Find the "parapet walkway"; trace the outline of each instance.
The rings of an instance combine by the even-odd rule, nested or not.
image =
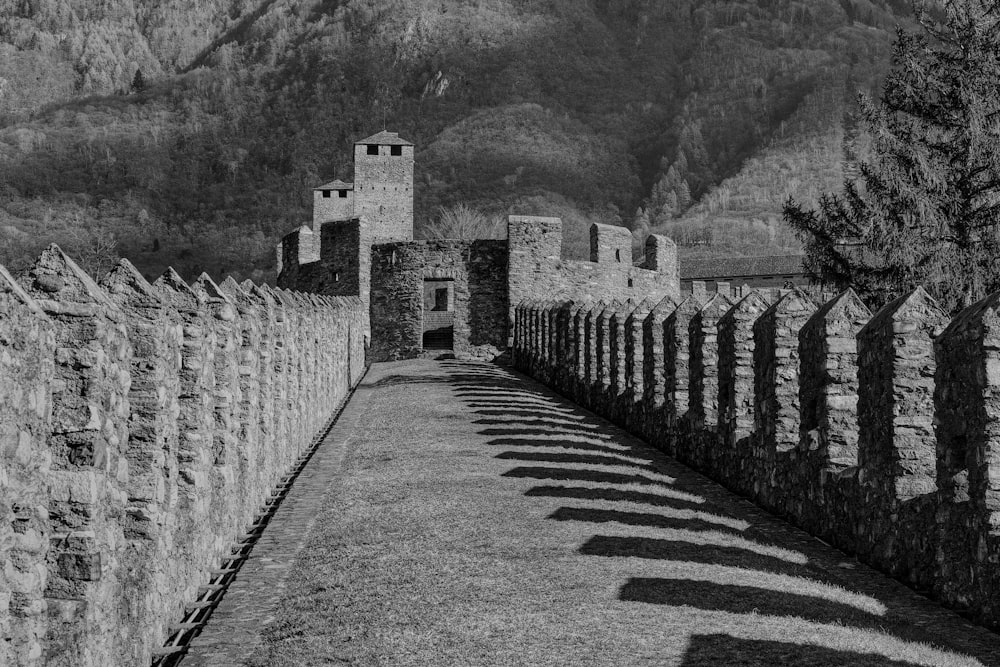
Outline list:
[[[298,481],[182,665],[486,665],[856,665],[876,667],[923,665],[1000,665],[1000,636],[975,626],[773,517],[519,374],[494,365],[454,361],[410,361],[375,365]]]

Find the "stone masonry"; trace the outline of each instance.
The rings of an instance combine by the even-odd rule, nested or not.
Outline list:
[[[156,648],[237,536],[244,533],[266,493],[341,404],[365,371],[364,312],[360,299],[304,295],[228,280],[219,285],[205,274],[189,286],[171,269],[150,285],[125,259],[98,284],[53,245],[17,280],[0,267],[0,564],[5,575],[0,579],[0,665],[148,665]]]
[[[598,303],[576,310],[577,317],[549,317],[566,309],[568,302],[531,300],[515,303],[513,362],[520,369],[799,526],[994,628],[1000,621],[1000,474],[998,386],[1000,379],[1000,292],[948,320],[931,297],[919,287],[872,315],[851,290],[821,304],[797,289],[778,294],[750,292],[734,304],[717,292],[703,306],[694,294],[679,304],[664,300],[654,307]],[[544,353],[551,341],[579,340],[575,363]],[[622,343],[615,321],[628,318],[625,364],[616,363]],[[636,319],[644,317],[641,337]]]

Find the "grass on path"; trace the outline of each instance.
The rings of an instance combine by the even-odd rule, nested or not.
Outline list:
[[[488,364],[415,361],[375,365],[365,383],[371,390],[366,418],[350,444],[342,481],[327,501],[294,571],[288,593],[248,664],[254,667],[317,665],[676,665],[685,667],[790,665],[891,667],[1000,664],[997,638],[753,507],[629,436],[511,372]]]

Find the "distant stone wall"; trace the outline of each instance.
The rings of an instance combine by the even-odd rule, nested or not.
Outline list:
[[[219,286],[205,275],[189,286],[170,270],[151,285],[125,260],[98,284],[53,245],[17,281],[0,267],[0,563],[0,631],[0,664],[88,667],[149,664],[152,649],[164,642],[167,624],[177,620],[237,536],[244,533],[266,493],[332,415],[365,371],[364,310],[358,299],[312,296],[227,280]]]
[[[456,241],[447,240],[381,244],[374,247],[372,253],[371,317],[372,327],[371,359],[375,361],[408,358],[421,355],[425,313],[425,280],[446,280],[451,283],[454,324],[454,353],[492,358],[506,348],[508,336],[507,317],[507,243],[501,240]]]
[[[281,288],[307,292],[324,296],[358,297],[364,306],[366,321],[365,328],[366,336],[369,331],[367,319],[371,277],[371,238],[365,235],[365,227],[358,218],[320,223],[316,232],[304,226],[285,236],[278,246],[278,266],[277,285]]]
[[[992,627],[1000,626],[1000,452],[1000,292],[971,307],[950,322],[923,289],[917,289],[872,314],[851,290],[821,304],[797,288],[776,294],[749,292],[734,302],[720,293],[703,302],[691,295],[679,304],[669,297],[656,304],[527,300],[515,305],[513,360],[516,366],[592,410],[620,424],[675,457],[809,531]]]
[[[321,224],[329,221],[349,219],[355,217],[354,194],[353,189],[346,186],[335,188],[318,188],[313,190],[313,219],[312,228],[317,231]]]
[[[510,216],[508,221],[510,318],[512,322],[514,305],[533,299],[564,299],[602,301],[617,301],[653,299],[657,302],[667,296],[679,301],[680,290],[675,245],[669,238],[653,235],[647,243],[647,268],[633,266],[631,256],[631,234],[623,227],[596,224],[591,227],[591,262],[560,259],[563,225],[560,219],[529,216]]]
[[[513,310],[510,304],[532,298],[568,298],[610,302],[651,300],[655,303],[665,297],[680,298],[676,246],[669,238],[653,235],[647,240],[644,267],[633,266],[631,258],[631,235],[626,228],[595,224],[591,229],[593,262],[561,260],[562,224],[558,218],[509,216],[507,240],[445,241],[405,241],[373,243],[365,234],[366,225],[359,220],[322,223],[318,234],[305,226],[285,236],[279,246],[278,286],[324,295],[358,295],[370,308],[373,361],[413,357],[422,353],[424,279],[454,280],[455,353],[493,357],[509,347]]]

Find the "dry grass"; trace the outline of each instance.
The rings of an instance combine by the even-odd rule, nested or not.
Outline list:
[[[249,664],[258,667],[346,664],[367,665],[851,665],[878,666],[998,664],[997,638],[779,522],[636,441],[537,387],[491,365],[423,361],[375,366],[367,382],[379,387],[369,398],[367,418],[349,447],[343,486],[330,496],[293,574],[287,597]]]

